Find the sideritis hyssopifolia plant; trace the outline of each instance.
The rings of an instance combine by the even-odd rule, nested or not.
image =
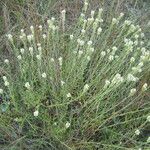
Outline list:
[[[148,113],[150,104],[148,98],[149,85],[142,77],[149,67],[150,55],[144,35],[139,25],[134,25],[132,21],[126,20],[123,13],[119,14],[117,17],[106,23],[104,14],[101,8],[97,11],[92,11],[88,15],[88,3],[85,1],[82,12],[75,25],[70,32],[66,28],[66,10],[61,11],[61,19],[58,20],[53,17],[43,25],[30,26],[30,32],[25,29],[21,29],[20,35],[13,34],[7,34],[12,50],[12,60],[5,59],[2,67],[4,71],[1,77],[0,97],[1,103],[0,122],[0,138],[2,141],[2,146],[14,147],[17,149],[63,149],[105,149],[126,149],[130,148],[137,149],[149,147],[149,135],[144,133],[150,121]]]

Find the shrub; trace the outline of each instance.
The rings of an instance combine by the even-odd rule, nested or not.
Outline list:
[[[2,77],[0,93],[1,95],[0,131],[1,147],[8,149],[75,149],[122,149],[148,147],[148,137],[145,133],[149,120],[148,112],[149,110],[149,104],[147,94],[149,85],[141,80],[144,72],[146,72],[149,66],[150,54],[146,47],[145,37],[139,25],[134,25],[131,21],[125,20],[123,12],[109,22],[105,22],[103,15],[103,11],[101,8],[96,12],[92,10],[89,18],[85,16],[89,16],[87,10],[89,4],[85,1],[82,12],[76,24],[72,29],[68,31],[65,26],[66,17],[66,11],[62,10],[60,21],[53,18],[49,19],[44,25],[30,26],[30,32],[26,29],[22,29],[20,35],[12,34],[7,35],[9,41],[12,48],[12,54],[11,61],[7,59],[4,60],[3,68],[4,72]]]

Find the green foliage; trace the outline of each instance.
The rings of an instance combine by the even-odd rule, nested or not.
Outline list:
[[[149,128],[150,119],[149,118],[149,110],[150,106],[149,99],[149,82],[141,80],[145,74],[149,75],[150,55],[148,41],[139,25],[135,25],[132,21],[126,20],[123,13],[121,13],[115,17],[108,20],[104,17],[108,17],[101,8],[97,11],[92,11],[88,15],[88,3],[85,1],[81,14],[77,20],[74,27],[69,30],[66,26],[66,10],[61,11],[60,19],[50,18],[43,25],[37,24],[21,30],[19,34],[16,32],[7,35],[10,45],[12,58],[3,60],[2,70],[5,72],[1,74],[0,101],[0,148],[8,150],[33,149],[57,150],[79,149],[83,150],[100,149],[114,150],[137,149],[141,148],[148,149],[150,145],[148,140],[149,135],[145,133]]]

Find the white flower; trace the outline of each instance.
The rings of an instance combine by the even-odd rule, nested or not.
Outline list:
[[[65,14],[66,12],[65,8],[64,10],[61,11],[62,14]]]
[[[46,39],[46,34],[44,34],[42,35],[43,39]]]
[[[87,19],[85,19],[83,21],[85,25],[87,23]]]
[[[5,80],[4,85],[8,87],[9,86],[9,82],[7,80],[6,82]]]
[[[112,55],[109,56],[109,61],[110,61],[114,60],[114,56]]]
[[[89,85],[87,84],[85,84],[83,90],[83,92],[85,92],[89,89]]]
[[[103,58],[106,54],[106,52],[104,51],[103,52],[102,50],[101,55]]]
[[[119,79],[121,76],[122,75],[118,73],[115,75],[116,79]]]
[[[94,18],[88,18],[88,22],[91,23],[94,21]]]
[[[121,74],[117,73],[112,80],[113,85],[114,84],[123,82],[124,79],[123,78],[122,76],[121,78]]]
[[[43,72],[41,76],[43,77],[41,78],[46,78],[47,76],[45,72],[44,73]]]
[[[54,25],[50,28],[54,31],[56,30],[60,27]],[[54,33],[54,32],[53,31],[53,33]]]
[[[24,50],[25,52],[24,48],[21,48],[20,51],[21,54],[24,54]]]
[[[39,28],[41,32],[42,30],[42,25],[39,25]]]
[[[29,47],[29,51],[32,56],[33,54],[33,47]]]
[[[62,57],[60,57],[58,58],[60,66],[62,66]]]
[[[115,18],[112,19],[112,24],[117,24],[118,22],[119,21]]]
[[[0,94],[3,94],[3,89],[0,89]]]
[[[72,40],[74,36],[72,35],[70,35],[70,39]]]
[[[42,47],[40,46],[39,45],[38,49],[40,56],[42,53]]]
[[[77,39],[77,43],[79,44],[80,43],[80,39]]]
[[[143,65],[143,62],[141,62],[137,65],[140,67],[143,67],[144,63]]]
[[[50,28],[54,31],[53,34],[59,27],[54,25]]]
[[[130,61],[132,64],[135,60],[135,58],[133,57],[131,57]]]
[[[146,48],[144,47],[143,48],[142,46],[141,51],[143,55],[146,51]]]
[[[33,112],[35,113],[33,113],[35,117],[37,117],[39,113],[39,111],[37,110],[35,111]]]
[[[66,10],[65,9],[61,11],[62,17],[62,21],[64,24],[65,20]]]
[[[19,30],[22,32],[20,33],[24,33],[24,29]]]
[[[114,45],[112,48],[113,51],[116,51],[117,49],[116,45],[115,47]]]
[[[135,132],[136,135],[139,135],[140,134],[140,130],[138,128]]]
[[[23,37],[21,34],[19,37],[22,41]]]
[[[17,121],[19,120],[17,116],[15,119],[14,117],[14,121],[17,122],[19,122]]]
[[[115,55],[115,58],[118,59],[120,57],[117,55]]]
[[[95,12],[93,9],[91,12],[91,16],[93,19]]]
[[[65,127],[68,128],[69,128],[71,124],[68,122],[66,122]]]
[[[33,35],[31,34],[27,36],[27,39],[30,43],[33,39]]]
[[[85,29],[82,29],[81,32],[82,33],[84,34],[85,33]]]
[[[124,24],[126,25],[130,25],[131,23],[131,21],[129,20],[125,20]]]
[[[127,80],[130,81],[134,81],[135,83],[138,79],[138,78],[133,76],[133,75],[129,73],[127,76]]]
[[[130,96],[132,96],[136,93],[136,89],[134,88],[130,90]]]
[[[116,55],[115,54],[117,50],[117,47],[115,46],[113,47],[112,48],[112,55]]]
[[[132,72],[133,70],[136,74],[136,72],[141,72],[142,71],[141,68],[136,67],[132,67]]]
[[[47,21],[48,24],[51,24],[51,20],[49,18]]]
[[[55,127],[57,124],[57,122],[54,122]]]
[[[121,12],[120,15],[120,17],[123,17],[124,15],[125,14]]]
[[[143,30],[140,28],[139,27],[138,32],[141,32]]]
[[[110,49],[107,49],[107,53],[110,53]]]
[[[110,85],[110,81],[109,80],[105,80],[105,87],[104,85],[105,88],[109,86]]]
[[[132,24],[131,23],[130,30],[132,32],[134,32],[136,29],[136,27]]]
[[[150,122],[150,116],[147,116],[147,121]]]
[[[13,36],[10,34],[7,35],[8,41],[9,39],[12,43],[13,39]]]
[[[30,85],[28,81],[27,83],[26,81],[25,86],[27,89],[30,89]]]
[[[83,19],[85,16],[85,14],[81,13],[80,15]]]
[[[31,32],[34,32],[34,28],[35,27],[31,26],[30,27]]]
[[[85,0],[84,5],[88,5],[88,1],[87,3]]]
[[[48,19],[47,22],[50,28],[53,24],[52,20]]]
[[[130,39],[124,38],[124,42],[127,43],[130,41],[128,40]]]
[[[143,69],[139,68],[137,70],[139,73],[143,71],[141,70]]]
[[[96,19],[93,24],[93,28],[96,29],[98,25],[98,19]]]
[[[66,95],[69,99],[71,96],[71,94],[69,93]]]
[[[142,56],[144,55],[140,56],[140,58],[142,61],[146,60],[146,56]]]
[[[53,17],[50,18],[52,19],[50,20],[55,21],[55,18]]]
[[[146,82],[142,87],[142,91],[146,91],[147,89],[148,84]]]
[[[102,19],[100,19],[100,23],[103,23],[104,20]]]
[[[150,143],[150,135],[147,140],[147,143]]]
[[[100,26],[97,31],[98,36],[102,31],[102,28]]]
[[[138,40],[136,40],[135,42],[134,40],[134,45],[137,46],[138,44]]]
[[[6,81],[7,81],[7,77],[5,76],[3,76],[3,80]]]
[[[41,47],[41,43],[37,43],[37,46],[40,47]]]
[[[36,58],[39,60],[41,60],[41,55],[36,55]]]
[[[20,36],[19,36],[21,40],[25,40],[26,38],[26,33],[25,35],[23,28]]]
[[[80,58],[83,53],[82,49],[81,51],[80,49],[78,53],[79,55]]]
[[[88,41],[87,43],[89,47],[90,46],[92,45],[92,41]]]
[[[9,64],[9,60],[7,59],[5,59],[4,62],[5,63],[8,65]]]
[[[54,62],[54,58],[49,59],[52,61],[50,62]]]
[[[82,40],[78,39],[77,41],[80,46],[83,46],[85,42]]]
[[[62,86],[66,83],[64,81],[61,81],[61,86]]]
[[[18,55],[17,58],[19,60],[23,59],[22,58],[21,55]]]
[[[87,60],[90,61],[91,57],[89,56],[87,56]]]
[[[99,8],[99,12],[100,14],[103,10],[103,8]]]
[[[139,37],[139,35],[137,33],[134,37],[136,38],[134,39],[138,39]]]

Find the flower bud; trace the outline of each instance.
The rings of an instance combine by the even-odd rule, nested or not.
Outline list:
[[[39,113],[39,111],[37,110],[35,111],[33,112],[35,113],[33,113],[35,117],[37,117]]]
[[[71,94],[69,92],[66,96],[68,97],[66,98],[70,98],[71,96]]]
[[[26,82],[25,85],[25,87],[29,90],[31,88],[29,82]]]
[[[47,76],[45,72],[44,73],[43,72],[41,76],[43,77],[41,78],[46,78]]]
[[[5,63],[8,65],[9,64],[9,60],[7,59],[5,59],[4,62]]]

